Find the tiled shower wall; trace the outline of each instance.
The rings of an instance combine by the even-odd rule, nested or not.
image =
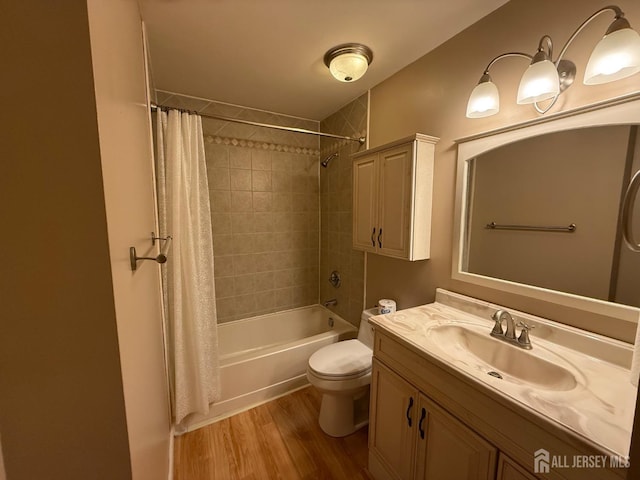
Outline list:
[[[319,253],[319,184],[318,179],[319,141],[316,136],[300,134],[203,118],[203,129],[211,200],[217,311],[219,323],[301,306],[318,303]],[[193,110],[203,113],[314,130],[318,130],[318,122],[277,115],[270,113],[161,92],[157,92],[160,104]]]
[[[364,252],[352,250],[352,163],[351,154],[366,149],[357,142],[337,140],[322,137],[320,141],[321,149],[321,159],[334,152],[339,152],[339,157],[331,160],[327,168],[320,168],[321,227],[320,288],[320,301],[324,302],[330,299],[337,299],[337,305],[330,308],[353,324],[358,325],[364,302]],[[358,138],[367,134],[368,95],[364,94],[320,123],[320,131]],[[341,284],[339,288],[335,288],[327,281],[333,270],[340,272]]]

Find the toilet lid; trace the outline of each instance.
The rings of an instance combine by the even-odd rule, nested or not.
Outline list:
[[[354,376],[360,374],[365,374],[371,369],[372,361],[372,350],[357,339],[341,341],[324,347],[312,354],[309,360],[309,367],[315,372],[323,376],[336,377]]]

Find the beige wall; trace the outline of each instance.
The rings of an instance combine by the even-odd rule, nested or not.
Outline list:
[[[338,140],[328,137],[321,137],[321,159],[338,151],[339,157],[332,159],[327,168],[320,168],[321,241],[320,274],[320,297],[321,303],[334,298],[338,301],[337,305],[330,308],[353,324],[358,325],[363,307],[364,285],[364,252],[352,249],[352,161],[350,155],[364,149],[364,145],[346,140]],[[346,136],[358,138],[367,136],[368,104],[368,94],[363,94],[320,123],[321,131]],[[341,286],[336,289],[327,281],[334,270],[341,274]]]
[[[609,298],[623,178],[625,170],[630,130],[629,126],[612,126],[558,132],[513,143],[482,154],[474,161],[473,202],[470,208],[468,272],[605,300]],[[574,233],[497,230],[486,229],[486,224],[493,222],[501,224],[564,226],[574,223],[577,227]]]
[[[543,316],[629,340],[633,338],[633,330],[613,332],[607,330],[605,318],[503,292],[451,280],[453,213],[455,193],[456,147],[454,140],[473,134],[539,117],[532,107],[516,105],[514,101],[519,77],[526,66],[524,59],[508,58],[495,65],[491,74],[501,92],[501,113],[485,119],[466,119],[465,114],[467,99],[489,61],[498,54],[508,51],[534,52],[542,35],[549,34],[558,43],[557,50],[576,27],[593,12],[609,3],[603,1],[585,0],[568,2],[512,0],[504,6],[371,90],[370,119],[370,141],[372,147],[418,132],[437,136],[441,139],[436,147],[433,207],[431,260],[411,263],[373,255],[368,255],[367,272],[367,298],[370,303],[382,295],[395,297],[402,308],[433,301],[436,287],[442,287]],[[639,81],[637,76],[602,86],[583,86],[579,80],[564,94],[552,111],[564,110],[638,90]],[[604,15],[591,24],[567,51],[567,57],[578,64],[578,78],[583,73],[589,53],[612,19]],[[626,0],[619,3],[636,29],[640,24],[640,2]]]
[[[6,474],[12,480],[131,479],[131,470],[108,240],[86,2],[3,2],[0,41],[3,46],[3,98],[0,191],[0,213],[2,233],[0,243],[0,426]]]
[[[203,128],[211,204],[217,313],[219,323],[318,303],[319,226],[318,137],[314,136],[218,120],[203,118]],[[163,92],[158,92],[158,102],[165,105],[196,110],[204,114],[217,115],[318,131],[318,122]]]
[[[129,246],[135,246],[140,256],[154,256],[149,233],[157,230],[155,220],[150,122],[145,75],[142,29],[137,3],[126,0],[89,0],[88,7],[101,158],[114,295],[132,472],[134,479],[147,480],[166,479],[169,473],[170,416],[163,346],[159,267],[155,262],[140,262],[136,271],[132,273],[129,261]]]

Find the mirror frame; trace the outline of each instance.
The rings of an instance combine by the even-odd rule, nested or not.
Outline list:
[[[634,324],[638,323],[640,312],[638,308],[549,289],[471,273],[462,270],[466,231],[469,161],[483,153],[503,145],[509,144],[519,140],[554,132],[587,127],[626,124],[640,124],[640,92],[629,95],[564,112],[508,127],[457,140],[458,150],[452,265],[452,278],[456,280],[572,308],[604,315]]]

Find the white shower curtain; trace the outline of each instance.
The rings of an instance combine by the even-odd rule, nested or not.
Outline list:
[[[214,266],[210,208],[201,116],[172,110],[167,113],[157,110],[157,159],[158,197],[161,234],[173,236],[169,259],[162,269],[170,374],[172,382],[172,404],[177,433],[184,432],[183,419],[191,413],[207,414],[209,405],[220,398],[216,307],[215,302]]]

